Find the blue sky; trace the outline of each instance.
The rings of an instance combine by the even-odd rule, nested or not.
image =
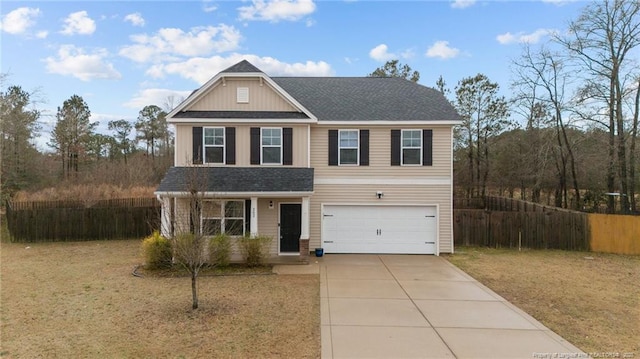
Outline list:
[[[5,1],[0,2],[0,72],[9,76],[3,85],[18,85],[28,91],[38,90],[45,103],[37,105],[44,112],[42,138],[38,143],[43,150],[55,119],[56,108],[74,94],[82,96],[92,112],[92,121],[100,121],[99,130],[106,131],[107,121],[124,119],[134,122],[144,105],[155,104],[163,107],[169,97],[181,99],[223,69],[243,59],[248,60],[271,76],[364,76],[394,57],[421,73],[420,83],[432,87],[441,74],[452,90],[461,78],[483,73],[501,86],[503,94],[508,97],[510,76],[509,63],[520,54],[522,43],[540,44],[546,42],[551,31],[564,31],[569,21],[576,18],[587,3],[583,1],[544,0],[532,1],[323,1],[301,0],[203,1]]]

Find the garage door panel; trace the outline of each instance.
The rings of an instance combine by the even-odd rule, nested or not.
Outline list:
[[[326,253],[402,253],[431,254],[435,253],[436,229],[436,206],[368,206],[328,205],[324,207],[322,241]]]

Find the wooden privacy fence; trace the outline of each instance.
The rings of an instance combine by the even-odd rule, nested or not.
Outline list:
[[[135,198],[131,199],[119,199],[92,201],[53,201],[19,202],[7,201],[6,214],[8,229],[13,241],[27,242],[78,240],[109,239],[143,237],[151,233],[153,229],[158,227],[160,215],[160,207],[158,201],[154,198]]]
[[[631,254],[640,255],[640,216],[617,215],[603,214],[588,214],[589,219],[591,238],[591,250],[595,252],[602,252],[624,254]]]
[[[518,212],[492,211],[473,209],[455,209],[454,214],[454,236],[456,245],[471,245],[496,247],[544,249],[589,250],[589,227],[587,214],[576,212],[555,211],[541,212]]]

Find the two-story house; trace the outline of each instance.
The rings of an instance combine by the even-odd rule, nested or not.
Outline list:
[[[324,248],[325,253],[389,253],[434,254],[453,252],[452,199],[452,152],[453,126],[460,123],[460,117],[440,92],[400,78],[348,77],[270,77],[245,60],[219,73],[192,94],[168,115],[167,121],[175,127],[175,166],[169,170],[155,193],[162,204],[162,226],[165,236],[200,225],[213,232],[222,231],[234,236],[259,234],[273,236],[270,255],[299,255],[306,258],[312,248]],[[198,210],[198,221],[187,215],[193,190],[204,199]]]

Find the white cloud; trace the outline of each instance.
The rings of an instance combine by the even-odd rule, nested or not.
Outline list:
[[[161,59],[164,60],[176,60],[181,57],[201,56],[213,53],[220,53],[230,51],[237,49],[242,38],[239,31],[232,26],[222,24],[216,27],[212,26],[192,28],[189,33],[177,28],[166,28],[160,29],[157,33],[150,36],[146,34],[133,35],[129,38],[135,43],[132,45],[123,47],[118,54],[138,62],[147,62]]]
[[[426,56],[432,58],[439,58],[444,59],[455,58],[460,54],[460,50],[456,48],[450,47],[448,41],[436,41],[432,46],[427,49]]]
[[[35,24],[35,20],[40,14],[40,8],[35,8],[21,7],[10,12],[5,15],[0,22],[0,28],[5,32],[16,35],[26,33],[28,29]]]
[[[389,53],[388,50],[388,46],[385,44],[381,44],[377,46],[370,50],[369,55],[371,58],[377,61],[384,62],[393,59],[397,57],[394,53]]]
[[[240,20],[245,20],[250,21],[255,20],[277,22],[281,20],[296,21],[314,12],[316,8],[315,3],[311,0],[253,0],[251,5],[238,8]]]
[[[36,37],[40,39],[45,39],[48,35],[48,31],[42,30],[44,31],[39,31],[36,33]]]
[[[76,34],[89,35],[95,31],[96,27],[95,21],[89,17],[87,11],[78,11],[80,12],[71,13],[64,21],[65,24],[61,33],[65,35],[72,35]]]
[[[459,9],[463,9],[471,6],[475,4],[476,2],[476,0],[455,0],[451,3],[451,7],[454,8]]]
[[[377,61],[381,62],[385,62],[394,59],[400,59],[398,58],[408,59],[414,57],[415,54],[413,49],[408,49],[403,51],[398,54],[393,52],[389,52],[387,44],[380,44],[375,47],[369,51],[369,57]]]
[[[44,60],[48,72],[68,76],[72,76],[84,81],[89,81],[95,79],[117,79],[121,78],[121,74],[116,70],[113,65],[105,60],[109,53],[104,49],[98,49],[88,55],[83,49],[70,45],[62,45],[58,51],[57,57],[48,57]]]
[[[151,88],[142,90],[135,94],[133,98],[122,105],[129,108],[141,109],[148,105],[155,105],[164,109],[168,99],[172,97],[175,101],[174,106],[189,96],[192,91],[179,91],[167,89]]]
[[[218,9],[218,6],[213,4],[212,5],[210,0],[204,0],[203,3],[203,11],[208,13],[211,12],[212,12]]]
[[[184,78],[190,79],[201,85],[221,71],[243,60],[247,60],[270,76],[333,76],[334,72],[329,64],[323,61],[310,61],[294,63],[285,63],[271,57],[261,57],[256,55],[235,53],[226,57],[216,56],[207,58],[199,57],[195,57],[184,61],[153,65],[146,73],[150,76],[157,78],[163,77],[167,75],[178,75]]]
[[[316,21],[310,18],[309,18],[305,21],[305,25],[308,27],[311,27],[315,25],[316,23]]]
[[[130,22],[133,26],[137,26],[142,27],[146,24],[144,19],[140,13],[133,13],[126,15],[123,20]]]
[[[553,33],[555,30],[547,29],[538,29],[533,32],[528,34],[521,32],[514,34],[509,32],[502,34],[496,36],[496,40],[501,44],[505,45],[519,43],[525,43],[534,44],[539,42],[543,37]]]

